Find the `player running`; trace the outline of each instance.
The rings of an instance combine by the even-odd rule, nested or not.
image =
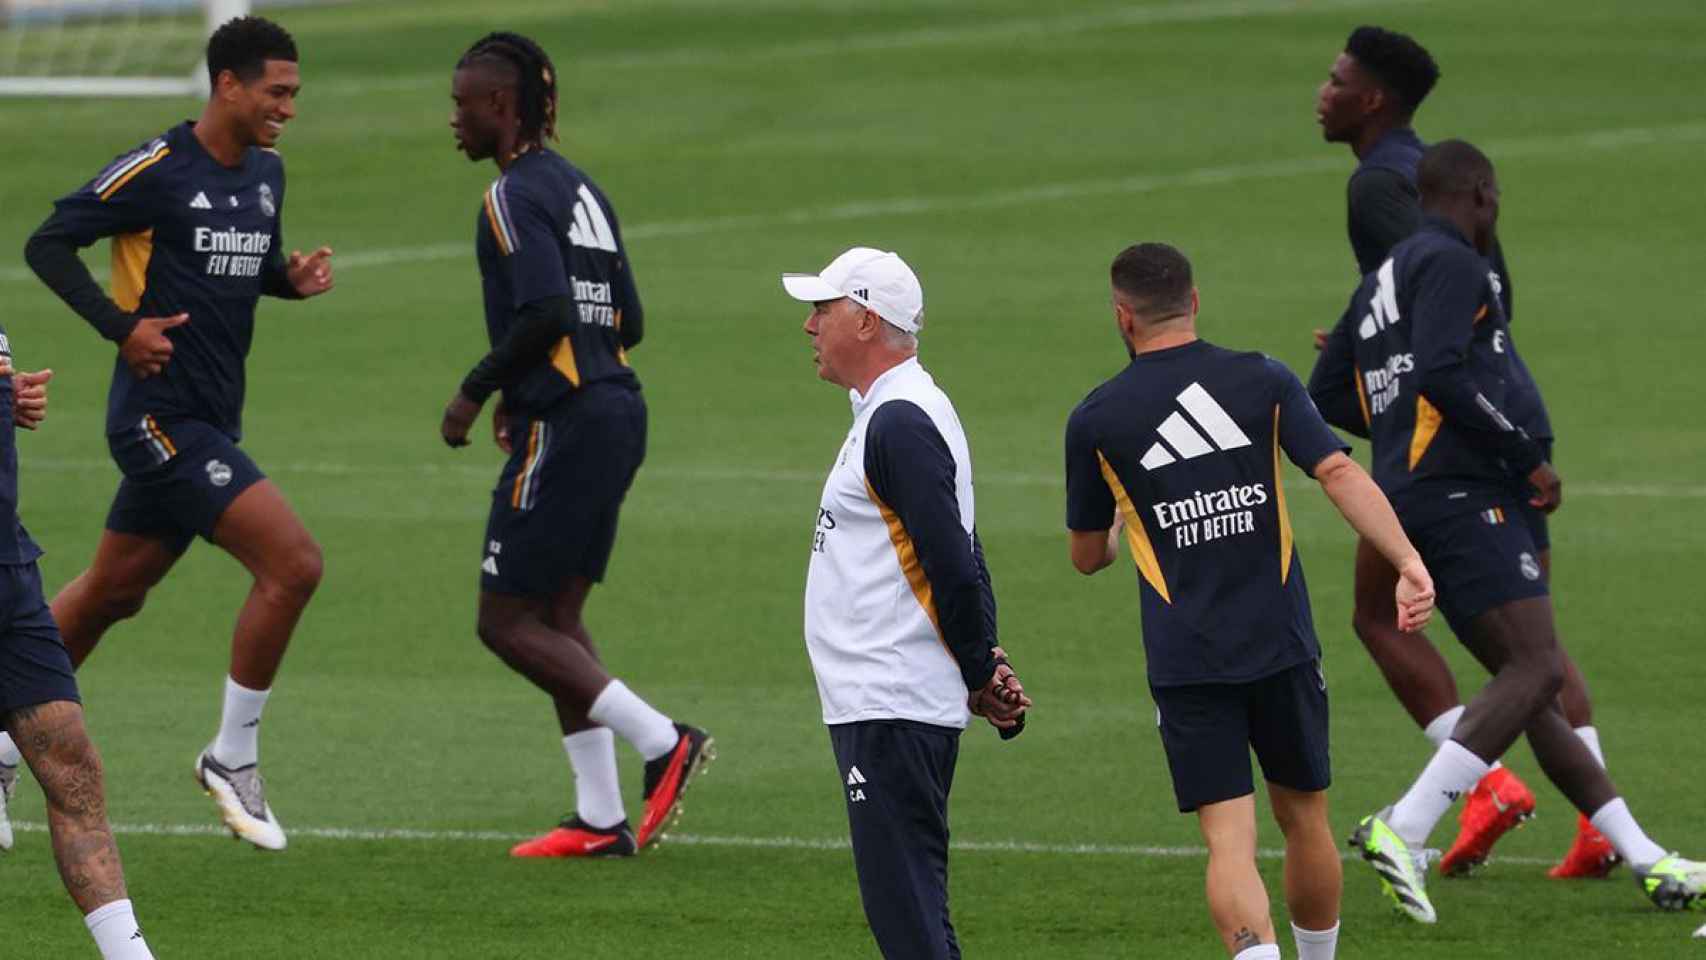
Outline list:
[[[1557,701],[1566,671],[1555,633],[1549,591],[1528,525],[1516,520],[1520,484],[1530,489],[1531,504],[1549,512],[1561,502],[1561,481],[1539,445],[1504,413],[1513,370],[1511,339],[1494,273],[1484,257],[1493,245],[1500,195],[1491,162],[1472,145],[1451,139],[1428,149],[1417,166],[1423,225],[1363,282],[1324,346],[1311,381],[1311,393],[1328,421],[1373,440],[1374,473],[1438,581],[1440,607],[1458,638],[1494,676],[1464,712],[1414,784],[1394,805],[1363,819],[1352,841],[1402,912],[1422,923],[1436,922],[1418,855],[1437,821],[1456,798],[1486,776],[1492,764],[1524,731],[1546,774],[1633,867],[1646,895],[1663,909],[1700,905],[1706,895],[1706,866],[1666,852],[1643,833],[1588,745],[1572,731]]]
[[[35,430],[45,418],[50,370],[14,373],[10,340],[0,330],[0,612],[0,727],[14,736],[45,797],[48,826],[60,873],[104,960],[153,960],[128,896],[119,853],[107,821],[101,760],[87,733],[71,661],[43,596],[37,560],[42,553],[20,522],[16,426]],[[16,762],[0,766],[0,853],[11,849],[13,836],[6,809],[16,783]]]
[[[223,548],[246,567],[255,580],[237,618],[219,731],[195,762],[195,775],[234,834],[263,849],[284,849],[286,837],[266,800],[258,765],[258,727],[279,666],[301,613],[317,588],[322,572],[321,550],[276,486],[239,447],[247,354],[260,295],[300,300],[332,289],[331,250],[284,255],[281,224],[286,179],[276,146],[300,90],[297,49],[289,33],[266,19],[245,16],[222,25],[209,38],[206,54],[213,92],[199,120],[181,124],[116,160],[82,188],[58,201],[54,213],[29,239],[25,257],[41,280],[118,349],[109,395],[106,429],[109,448],[122,476],[91,566],[60,590],[51,605],[74,664],[81,665],[113,624],[140,613],[149,590],[160,582],[198,534]],[[76,251],[104,237],[112,237],[112,296],[99,289]]]
[[[1186,257],[1165,243],[1130,246],[1114,260],[1111,271],[1116,322],[1133,360],[1125,370],[1093,391],[1072,413],[1066,432],[1067,515],[1073,565],[1090,575],[1114,563],[1121,526],[1138,568],[1148,677],[1180,811],[1195,811],[1209,851],[1207,892],[1211,915],[1229,952],[1239,960],[1280,957],[1265,889],[1255,866],[1257,834],[1249,751],[1255,749],[1277,820],[1286,839],[1285,889],[1298,955],[1305,960],[1333,958],[1338,938],[1342,869],[1326,811],[1330,779],[1327,691],[1300,558],[1294,544],[1281,475],[1280,452],[1315,479],[1355,529],[1399,571],[1392,600],[1398,627],[1419,630],[1432,612],[1432,581],[1385,498],[1318,414],[1295,375],[1262,354],[1231,352],[1197,338],[1198,298]]]
[[[555,829],[511,849],[519,857],[627,856],[657,841],[679,813],[679,800],[692,777],[714,759],[713,739],[700,728],[674,723],[605,672],[582,618],[591,587],[603,579],[615,538],[619,509],[644,456],[647,416],[638,380],[625,356],[641,339],[643,314],[614,212],[600,189],[581,171],[545,144],[556,136],[556,71],[542,48],[522,35],[495,31],[474,44],[459,61],[453,77],[451,126],[459,149],[474,161],[492,159],[502,173],[485,194],[475,228],[490,351],[466,377],[445,410],[440,434],[451,447],[461,447],[488,396],[504,391],[493,417],[496,443],[509,457],[494,493],[486,534],[477,627],[481,640],[502,660],[553,698],[576,785],[576,812]],[[619,788],[612,730],[633,745],[645,759],[644,815],[637,831],[630,829]]]
[[[1417,199],[1416,166],[1425,146],[1412,127],[1413,116],[1440,75],[1432,56],[1409,36],[1370,26],[1354,29],[1317,94],[1317,117],[1327,141],[1347,143],[1359,160],[1347,187],[1348,233],[1360,277],[1378,269],[1395,245],[1415,231],[1422,218]],[[1437,749],[1465,711],[1449,666],[1424,634],[1396,631],[1389,599],[1395,574],[1376,551],[1362,544],[1356,558],[1353,627],[1393,691]],[[1439,863],[1442,874],[1463,875],[1486,860],[1499,837],[1534,814],[1534,794],[1516,775],[1495,761],[1491,772],[1470,792],[1460,815],[1460,834]],[[1518,353],[1510,353],[1515,377],[1505,412],[1540,444],[1550,462],[1554,434],[1540,391]],[[1611,843],[1582,816],[1573,846],[1549,875],[1560,878],[1605,876],[1620,862]],[[1565,652],[1566,681],[1560,695],[1566,719],[1603,765],[1591,704],[1581,673]],[[1548,517],[1523,497],[1514,515],[1529,526],[1543,574],[1550,576]],[[1513,286],[1500,246],[1495,240],[1490,256],[1507,322],[1512,314]]]

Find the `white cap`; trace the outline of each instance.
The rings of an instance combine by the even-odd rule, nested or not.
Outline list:
[[[909,333],[918,333],[922,328],[923,298],[921,286],[914,272],[897,254],[866,247],[854,247],[839,255],[818,274],[786,273],[781,280],[788,294],[801,301],[816,302],[849,298],[872,310],[890,324]]]

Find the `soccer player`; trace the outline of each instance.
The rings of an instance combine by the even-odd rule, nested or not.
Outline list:
[[[119,853],[107,821],[101,761],[85,727],[73,667],[44,596],[37,561],[42,552],[19,521],[18,461],[14,427],[37,428],[45,417],[50,370],[14,373],[9,338],[0,330],[0,611],[0,729],[8,731],[44,792],[50,834],[59,871],[103,958],[110,960],[153,960],[128,896]],[[16,760],[0,768],[0,852],[11,849],[13,835],[6,808],[16,784]]]
[[[1412,126],[1413,115],[1436,83],[1440,72],[1431,55],[1410,36],[1365,25],[1353,31],[1317,94],[1317,117],[1327,141],[1347,144],[1359,160],[1348,186],[1348,233],[1360,276],[1376,271],[1396,244],[1413,233],[1421,221],[1416,188],[1416,165],[1425,147]],[[1395,694],[1437,749],[1464,711],[1452,671],[1423,634],[1405,634],[1394,629],[1389,600],[1394,574],[1374,550],[1362,544],[1356,557],[1353,626]],[[1462,875],[1485,861],[1498,837],[1533,815],[1534,794],[1516,775],[1495,761],[1492,771],[1470,792],[1460,816],[1460,835],[1439,863],[1443,874]],[[1538,387],[1519,355],[1511,352],[1515,381],[1505,412],[1539,442],[1550,462],[1554,432]],[[1560,878],[1605,876],[1619,863],[1611,843],[1582,816],[1572,848],[1549,875]],[[1581,673],[1565,653],[1566,680],[1561,695],[1565,715],[1576,732],[1604,764],[1590,701]],[[1543,573],[1549,576],[1550,554],[1547,515],[1521,499],[1515,515],[1530,527]],[[1513,287],[1500,244],[1493,243],[1491,265],[1500,278],[1499,294],[1508,321],[1513,303]]]
[[[1328,698],[1302,565],[1295,546],[1280,471],[1281,453],[1316,480],[1352,526],[1399,571],[1393,601],[1399,627],[1417,629],[1433,607],[1431,579],[1384,497],[1315,410],[1300,382],[1286,367],[1259,353],[1234,352],[1198,339],[1199,299],[1187,258],[1167,244],[1143,243],[1122,250],[1110,267],[1115,320],[1132,362],[1092,392],[1071,414],[1066,431],[1067,520],[1072,564],[1087,576],[1114,564],[1122,528],[1137,565],[1149,683],[1181,813],[1195,811],[1209,851],[1207,895],[1211,916],[1229,953],[1240,960],[1281,957],[1256,859],[1257,829],[1249,752],[1254,748],[1285,843],[1285,892],[1299,957],[1312,960],[1335,956],[1343,873],[1328,819]]]
[[[1570,728],[1557,699],[1566,675],[1546,582],[1528,524],[1516,520],[1518,489],[1528,489],[1533,506],[1551,512],[1561,500],[1561,481],[1539,445],[1505,413],[1514,353],[1496,278],[1488,262],[1499,210],[1499,192],[1492,164],[1479,150],[1461,140],[1449,140],[1428,149],[1417,166],[1423,225],[1362,283],[1318,357],[1310,392],[1329,422],[1372,439],[1375,475],[1438,581],[1440,607],[1458,638],[1494,677],[1466,709],[1414,784],[1394,805],[1362,820],[1352,842],[1382,877],[1383,886],[1401,911],[1424,924],[1436,921],[1417,856],[1438,819],[1524,733],[1550,779],[1632,867],[1647,896],[1660,907],[1677,910],[1701,902],[1706,892],[1706,866],[1668,853],[1642,831],[1589,746]]]
[[[26,245],[26,258],[41,280],[117,348],[105,433],[122,477],[91,565],[59,591],[51,605],[74,664],[82,665],[110,626],[141,611],[148,591],[160,582],[198,534],[221,547],[249,569],[254,585],[238,614],[218,733],[196,760],[195,774],[232,832],[262,849],[283,850],[287,838],[267,803],[258,766],[258,729],[276,674],[298,619],[321,579],[321,551],[281,493],[239,446],[246,360],[260,295],[301,300],[332,288],[331,250],[282,253],[283,163],[275,148],[300,90],[297,49],[289,33],[268,20],[244,16],[218,27],[206,45],[212,94],[198,121],[183,123],[116,160],[82,188],[63,198]],[[76,251],[104,237],[112,237],[113,295],[99,289]]]
[[[656,842],[679,814],[679,801],[688,784],[715,756],[713,739],[697,727],[674,723],[605,672],[582,617],[591,587],[603,579],[615,539],[619,509],[645,454],[647,414],[638,381],[625,356],[641,339],[644,317],[611,203],[587,175],[545,144],[554,137],[558,103],[555,67],[537,43],[516,33],[494,32],[480,39],[461,58],[453,74],[451,126],[459,149],[473,161],[494,160],[501,174],[486,193],[476,220],[476,245],[491,350],[464,379],[445,410],[440,434],[451,447],[465,446],[470,428],[492,392],[504,392],[494,412],[495,440],[508,459],[495,490],[486,532],[477,631],[487,648],[553,698],[576,786],[576,812],[551,831],[511,849],[519,857],[627,856]],[[644,757],[644,815],[637,831],[629,828],[617,776],[614,734],[630,742]]]
[[[1015,736],[1030,701],[996,641],[996,605],[978,536],[969,446],[953,404],[917,359],[917,339],[923,324],[923,293],[916,275],[898,254],[854,246],[817,274],[784,274],[786,293],[812,305],[802,328],[811,337],[818,377],[848,390],[854,419],[832,465],[818,507],[805,590],[805,640],[845,795],[857,876],[868,924],[883,956],[892,960],[945,960],[962,956],[947,905],[948,805],[961,733],[973,714],[984,716],[1006,736]]]

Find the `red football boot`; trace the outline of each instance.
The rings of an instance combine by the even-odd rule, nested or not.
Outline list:
[[[512,857],[620,857],[633,855],[639,849],[636,839],[626,820],[606,829],[593,828],[576,816],[563,820],[559,826],[548,833],[516,845],[509,851]]]
[[[1438,864],[1444,876],[1463,876],[1485,863],[1498,839],[1533,816],[1535,798],[1527,786],[1507,768],[1501,766],[1489,772],[1473,787],[1459,816],[1460,834]]]
[[[670,752],[646,763],[644,779],[645,810],[637,836],[638,846],[643,849],[655,843],[680,816],[680,800],[692,778],[704,770],[715,757],[714,741],[705,730],[679,723],[674,725],[679,735],[677,744]]]
[[[1578,878],[1595,879],[1607,877],[1622,860],[1607,837],[1593,826],[1587,816],[1579,814],[1577,835],[1571,848],[1561,862],[1549,870],[1549,877],[1564,879]]]

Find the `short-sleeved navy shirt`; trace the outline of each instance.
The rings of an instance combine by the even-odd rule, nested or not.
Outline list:
[[[1200,340],[1178,347],[1140,354],[1120,373],[1093,391],[1072,413],[1066,432],[1067,524],[1075,532],[1110,529],[1117,508],[1125,518],[1127,539],[1140,573],[1143,636],[1152,686],[1246,682],[1266,677],[1320,656],[1302,566],[1296,551],[1281,476],[1281,453],[1307,473],[1332,454],[1348,449],[1321,418],[1299,380],[1281,364],[1259,353],[1233,352]]]
[[[482,277],[487,330],[493,346],[505,339],[526,304],[555,297],[571,297],[575,315],[550,355],[504,393],[505,409],[514,416],[539,416],[580,386],[610,380],[638,387],[638,379],[627,364],[620,331],[626,322],[636,328],[642,322],[641,307],[615,214],[607,198],[584,173],[552,150],[534,149],[517,157],[486,192],[476,223],[476,250]]]
[[[204,149],[188,121],[115,160],[82,188],[56,202],[55,211],[37,235],[66,238],[81,247],[111,236],[113,265],[112,298],[121,309],[145,318],[188,313],[189,322],[165,332],[173,344],[173,355],[161,373],[139,381],[120,357],[116,359],[109,394],[107,432],[112,436],[134,432],[148,415],[162,421],[184,418],[204,421],[238,440],[245,389],[245,359],[251,345],[256,306],[269,262],[281,256],[285,181],[282,158],[270,149],[250,147],[237,167],[224,167]]]

